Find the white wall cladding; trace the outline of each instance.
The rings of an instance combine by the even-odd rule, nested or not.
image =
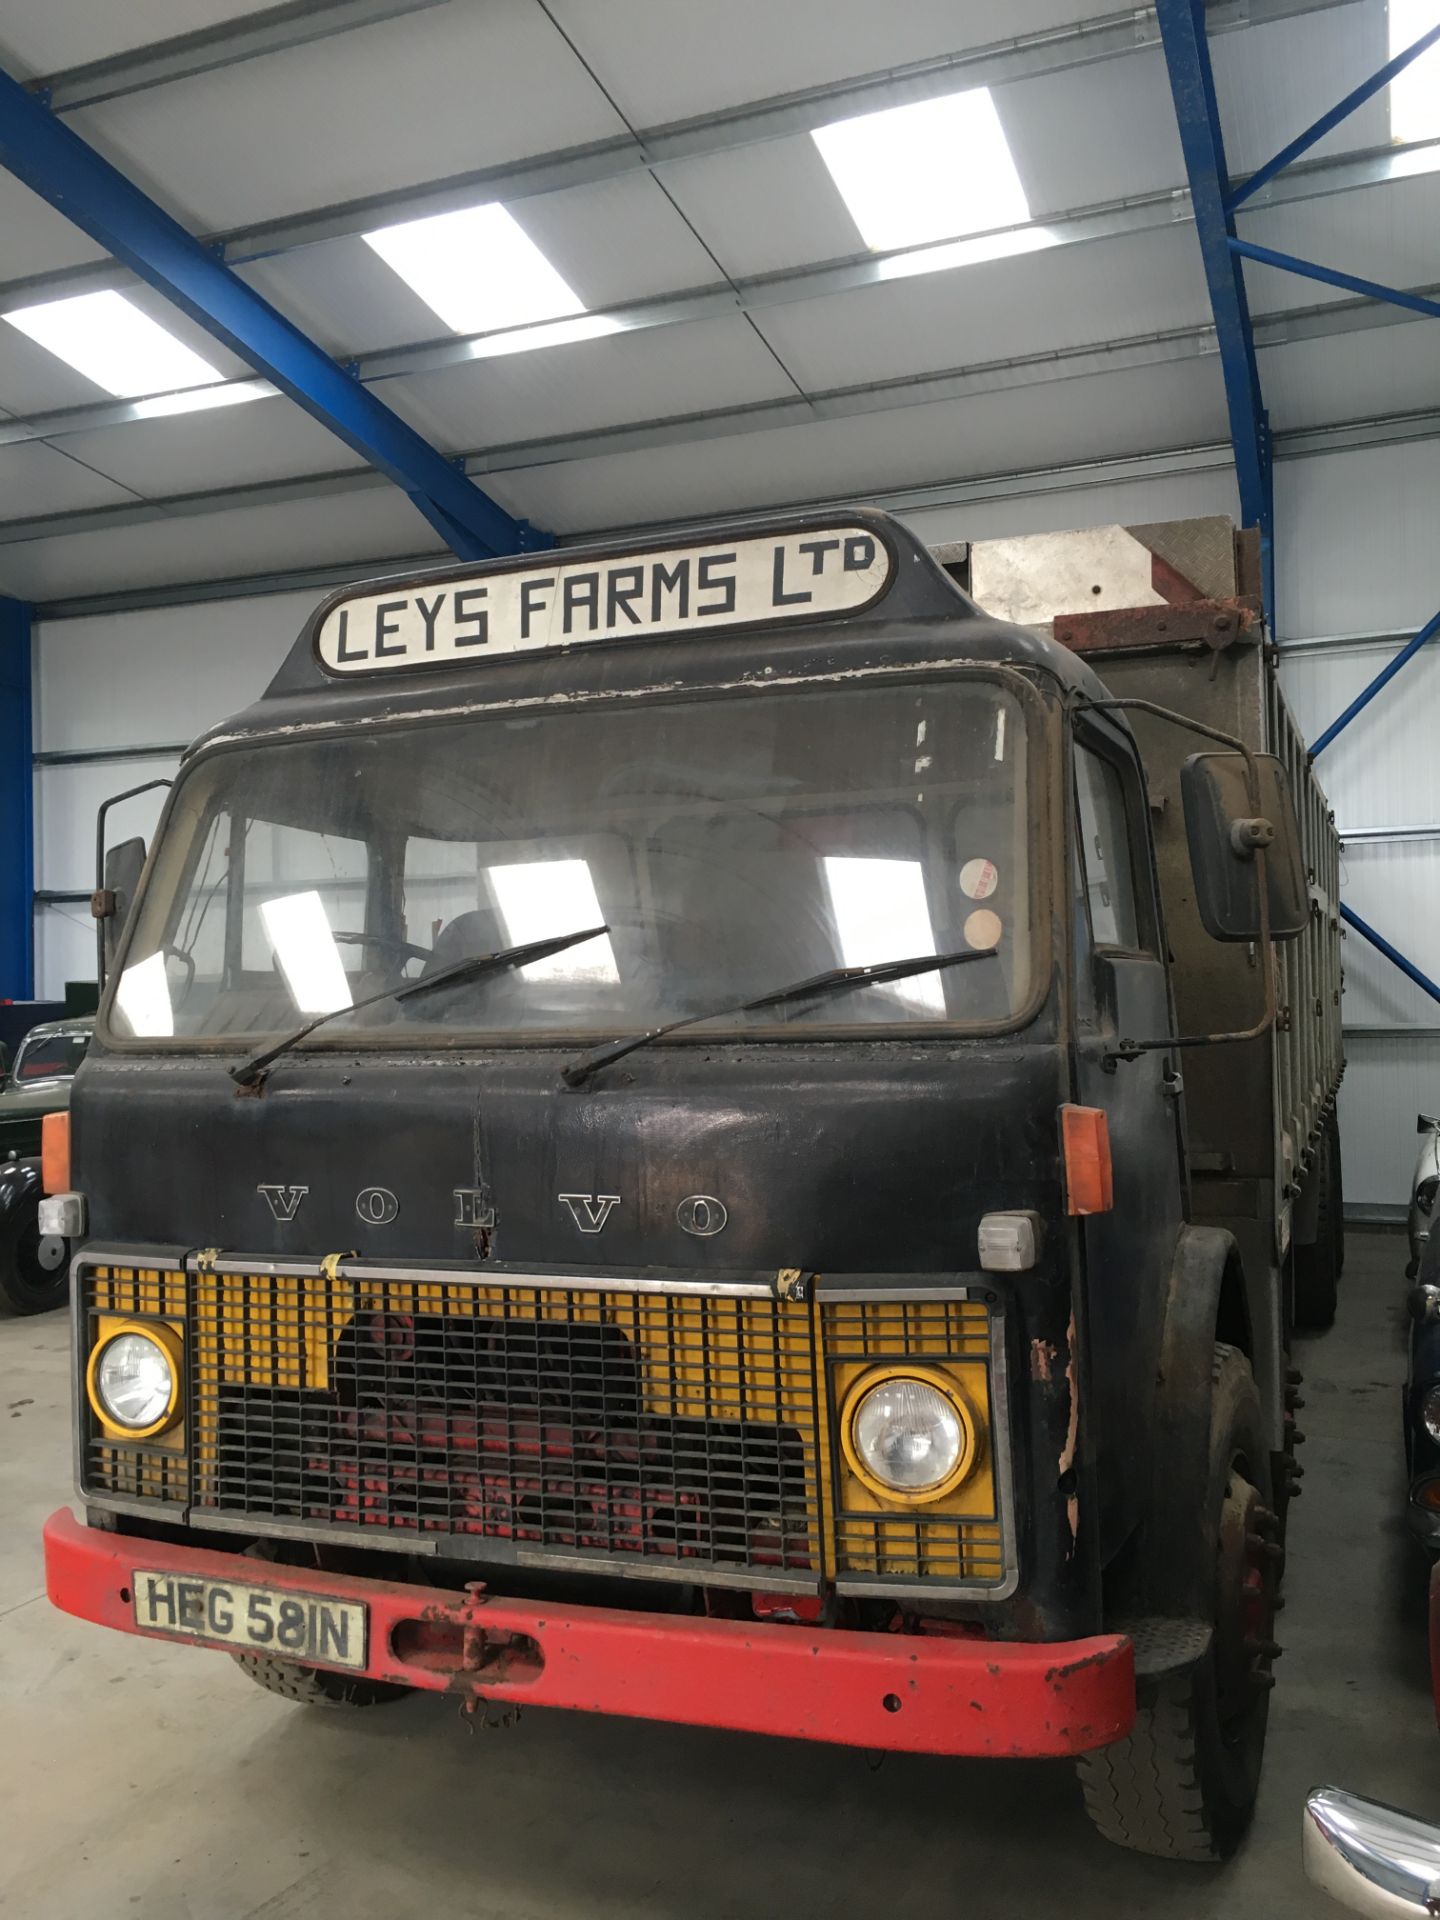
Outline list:
[[[303,593],[254,597],[109,616],[40,622],[34,637],[35,749],[41,755],[183,744],[261,694],[319,596]],[[176,755],[38,765],[35,780],[36,890],[87,893],[94,884],[95,810],[106,797],[175,772]],[[36,917],[36,994],[59,997],[68,979],[94,979],[94,925],[84,904],[43,905]],[[112,841],[136,833],[150,837],[165,795],[160,791],[124,804],[113,816]]]
[[[1278,470],[1279,630],[1286,641],[1329,641],[1286,653],[1281,672],[1305,736],[1321,732],[1402,643],[1366,644],[1365,636],[1411,632],[1440,607],[1440,556],[1431,504],[1440,488],[1440,442],[1420,442],[1284,462]],[[319,595],[289,593],[40,624],[36,634],[36,748],[43,753],[179,744],[259,696]],[[1348,1069],[1342,1100],[1347,1197],[1363,1207],[1398,1207],[1407,1195],[1416,1108],[1440,1106],[1440,1009],[1353,932],[1346,942]],[[1440,688],[1440,647],[1424,653],[1324,755],[1319,769],[1343,830],[1440,824],[1440,760],[1430,743]],[[1233,476],[1219,468],[1175,476],[945,504],[943,486],[903,515],[928,542],[1236,511]],[[1342,870],[1346,899],[1428,972],[1440,972],[1440,889],[1434,883],[1437,840],[1350,841]],[[94,808],[104,796],[173,769],[173,758],[44,766],[37,770],[37,887],[78,892],[92,885]],[[93,927],[83,905],[46,907],[37,918],[37,991],[53,993],[93,971]],[[150,832],[159,801],[148,795],[117,817],[117,831]]]

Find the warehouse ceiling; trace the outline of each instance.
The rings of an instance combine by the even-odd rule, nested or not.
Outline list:
[[[1158,28],[1146,9],[1104,13],[1060,0],[903,0],[328,0],[253,12],[220,0],[49,0],[0,21],[0,67],[49,93],[67,123],[444,453],[509,512],[563,536],[841,496],[902,499],[957,485],[974,498],[1224,459],[1225,400]],[[50,605],[156,599],[200,583],[274,581],[439,551],[438,536],[403,493],[8,174],[0,174],[0,592]],[[1430,283],[1440,198],[1440,123],[1427,120],[1440,51],[1415,64],[1422,88],[1376,96],[1245,208],[1241,233],[1268,246],[1411,289]],[[1247,279],[1279,454],[1431,431],[1440,330],[1401,311],[1249,264]],[[1228,0],[1211,8],[1212,53],[1232,174],[1249,172],[1389,57],[1385,0]],[[32,309],[116,291],[200,359],[129,378],[106,363],[78,372]],[[114,345],[114,307],[79,311]],[[857,136],[843,124],[885,110],[888,118]]]

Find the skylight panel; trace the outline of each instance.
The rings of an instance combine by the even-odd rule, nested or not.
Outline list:
[[[219,371],[117,291],[107,290],[14,309],[3,316],[7,322],[115,397],[134,398],[201,386],[223,379]]]
[[[364,235],[365,241],[454,332],[478,334],[586,312],[582,302],[503,205],[489,204],[393,225]]]
[[[812,136],[864,240],[872,250],[891,251],[1025,223],[1030,219],[1029,205],[989,89],[981,88],[848,119],[812,131]]]
[[[1405,142],[1440,138],[1440,42],[1412,62],[1388,85],[1391,137]],[[1389,55],[1392,59],[1440,23],[1440,0],[1388,0]]]
[[[306,1016],[330,1013],[353,1005],[349,983],[322,898],[317,891],[311,890],[261,902],[260,911],[265,931],[297,1011]]]
[[[487,868],[487,877],[504,923],[508,940],[519,946],[604,924],[589,864],[582,859],[525,862]],[[566,980],[614,983],[620,978],[609,936],[598,933],[594,939],[520,968],[521,977],[527,981]]]
[[[845,966],[869,966],[936,953],[937,948],[929,912],[922,868],[918,861],[828,855],[821,861],[843,960]],[[893,982],[880,989],[921,1012],[942,1015],[946,1009],[943,987],[937,976],[923,974]]]

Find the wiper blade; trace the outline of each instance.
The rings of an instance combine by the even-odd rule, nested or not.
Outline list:
[[[327,1011],[228,1072],[241,1088],[259,1088],[274,1062],[328,1022],[388,1000],[402,1002],[490,973],[521,967],[610,932],[607,924],[468,958],[414,981],[381,990],[357,1002]]]
[[[968,949],[868,965],[835,968],[738,1004],[707,1010],[605,1045],[594,1050],[562,1069],[562,1079],[571,1088],[582,1084],[591,1074],[636,1050],[681,1029],[729,1015],[739,1015],[901,979],[962,964],[996,957],[996,949]]]

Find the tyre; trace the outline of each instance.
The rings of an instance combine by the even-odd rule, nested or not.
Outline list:
[[[406,1697],[413,1689],[364,1677],[304,1666],[293,1662],[246,1652],[232,1655],[243,1672],[265,1690],[294,1703],[333,1708],[366,1708],[394,1702]]]
[[[22,1194],[0,1219],[0,1302],[15,1315],[29,1315],[64,1307],[69,1297],[69,1263],[63,1241],[43,1244],[38,1222],[39,1194]],[[61,1251],[58,1260],[54,1258],[57,1247]]]
[[[1338,1129],[1333,1114],[1322,1125],[1310,1178],[1318,1182],[1315,1241],[1293,1249],[1293,1311],[1296,1328],[1317,1331],[1329,1327],[1335,1318],[1344,1247],[1343,1220],[1343,1197],[1341,1192]]]
[[[1203,1660],[1184,1672],[1141,1684],[1138,1718],[1128,1737],[1077,1762],[1088,1814],[1102,1836],[1131,1850],[1192,1863],[1220,1861],[1234,1851],[1250,1823],[1258,1789],[1269,1705],[1276,1572],[1279,1558],[1270,1490],[1269,1458],[1257,1389],[1247,1360],[1232,1347],[1216,1346],[1212,1386],[1207,1525],[1196,1525],[1197,1539],[1214,1541],[1214,1565],[1204,1570],[1211,1592],[1212,1643]]]

